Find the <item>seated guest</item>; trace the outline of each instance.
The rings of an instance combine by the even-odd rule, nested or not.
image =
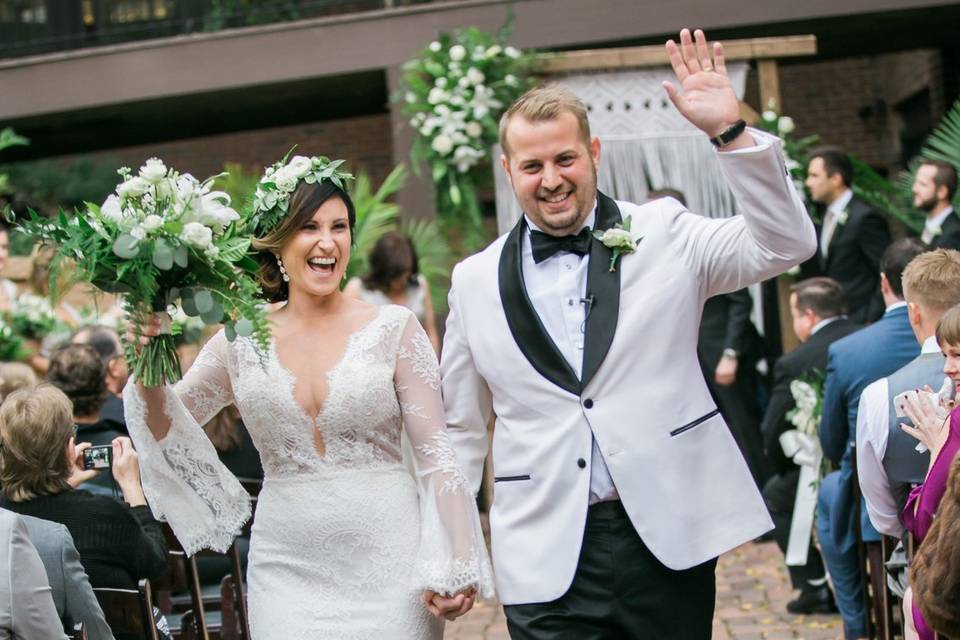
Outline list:
[[[906,398],[904,412],[913,424],[904,423],[901,428],[924,445],[929,452],[930,460],[929,470],[922,484],[912,490],[901,515],[906,528],[914,537],[915,543],[924,543],[934,523],[944,517],[937,512],[947,489],[949,472],[960,449],[960,408],[954,409],[946,420],[937,407],[922,397]],[[946,312],[937,327],[936,338],[945,356],[943,371],[956,383],[960,381],[960,305]],[[932,585],[927,581],[922,592],[914,591],[910,610],[905,613],[905,621],[913,623],[913,628],[920,640],[933,640],[935,631],[928,624],[922,612],[922,603],[926,600],[928,608],[936,613],[938,599],[934,594],[945,588],[945,584]],[[956,559],[946,555],[931,558],[931,548],[916,560],[923,565],[922,571],[935,571],[947,577],[957,569]],[[937,534],[942,544],[956,545],[956,541],[943,540],[942,531],[938,527]],[[948,522],[940,527],[956,530],[956,524]],[[958,584],[955,573],[952,578],[954,584]],[[936,541],[931,546],[936,547]]]
[[[9,395],[20,388],[37,386],[39,379],[34,371],[29,365],[18,362],[2,362],[0,365],[0,403]]]
[[[0,508],[0,638],[16,640],[53,639],[67,640],[54,603],[44,567],[34,546],[30,541],[26,527],[17,515]]]
[[[72,630],[77,622],[83,623],[88,640],[112,640],[113,636],[90,584],[70,534],[64,525],[28,516],[20,516],[26,524],[31,541],[36,548],[46,571],[56,609],[66,631]]]
[[[118,429],[115,421],[102,419],[100,411],[109,393],[106,388],[103,364],[98,354],[91,346],[83,344],[71,344],[59,349],[52,354],[47,375],[48,381],[62,391],[72,403],[77,443],[89,443],[94,446],[110,445],[116,438],[127,435]],[[104,473],[84,484],[83,488],[99,493],[110,492],[114,489],[111,476]]]
[[[774,538],[782,552],[786,554],[801,468],[785,456],[779,440],[781,434],[796,427],[787,420],[787,414],[797,406],[789,387],[793,381],[826,369],[828,348],[832,343],[861,328],[846,317],[846,301],[841,285],[830,278],[817,277],[801,281],[792,286],[789,300],[794,331],[801,344],[793,351],[780,357],[774,365],[774,385],[761,427],[766,454],[776,471],[763,488],[763,495],[775,525]],[[828,586],[823,561],[811,537],[805,566],[787,566],[793,588],[800,591],[799,597],[787,604],[787,611],[794,614],[829,613],[836,611],[833,597]]]
[[[129,376],[129,371],[117,333],[109,327],[98,325],[89,325],[78,329],[71,340],[72,344],[85,344],[91,346],[97,353],[103,363],[105,382],[108,393],[106,400],[100,411],[101,420],[115,422],[115,429],[127,434],[123,412],[122,392]]]
[[[833,343],[828,350],[828,361],[820,427],[820,439],[825,457],[839,465],[839,470],[824,476],[819,487],[816,523],[818,539],[832,581],[847,640],[866,637],[866,611],[862,594],[860,568],[856,543],[856,522],[858,517],[864,541],[878,541],[879,535],[870,524],[865,508],[856,508],[853,502],[853,481],[855,472],[851,464],[851,447],[856,441],[857,413],[861,391],[870,383],[895,372],[919,355],[919,347],[908,319],[907,306],[903,300],[902,274],[908,263],[927,249],[918,239],[906,238],[894,242],[884,253],[880,263],[880,283],[886,311],[880,320]]]
[[[4,494],[0,505],[15,512],[65,524],[72,537],[93,587],[136,589],[140,578],[156,579],[166,570],[168,549],[160,526],[147,506],[140,481],[138,457],[128,438],[116,438],[112,444],[112,474],[120,488],[124,502],[74,488],[96,475],[96,471],[83,469],[83,453],[90,444],[75,445],[72,409],[69,399],[57,388],[46,383],[33,389],[16,391],[0,407],[0,485]]]
[[[943,637],[960,638],[960,457],[954,457],[947,482],[947,488],[931,526],[911,563],[912,604],[905,608],[905,619],[914,621],[914,631],[916,627],[912,605],[918,605],[925,623]]]
[[[860,400],[856,433],[858,478],[871,523],[880,533],[901,539],[904,529],[899,517],[912,486],[923,482],[929,463],[929,454],[916,451],[916,441],[899,428],[904,418],[897,418],[892,399],[903,391],[929,386],[939,390],[944,380],[944,358],[937,343],[935,333],[937,325],[946,311],[960,302],[960,252],[942,249],[921,254],[908,265],[903,274],[903,291],[908,307],[908,318],[921,348],[921,355],[889,377],[879,379],[865,388]]]
[[[369,270],[362,278],[351,278],[344,290],[345,294],[375,305],[395,304],[407,307],[414,313],[426,332],[436,352],[440,353],[440,341],[427,279],[419,272],[418,259],[413,243],[407,235],[397,232],[387,232],[378,239],[370,253],[368,260]]]

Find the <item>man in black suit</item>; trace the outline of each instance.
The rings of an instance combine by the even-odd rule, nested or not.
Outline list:
[[[927,216],[921,240],[935,249],[960,249],[960,221],[951,204],[957,189],[958,181],[956,168],[951,163],[935,160],[924,160],[917,171],[912,189],[914,207],[925,212]]]
[[[774,385],[768,407],[761,426],[765,450],[776,471],[764,487],[763,495],[775,525],[774,538],[782,551],[786,554],[799,477],[800,468],[784,455],[779,440],[781,433],[795,428],[786,417],[795,404],[790,388],[790,382],[816,370],[826,371],[828,346],[861,327],[845,317],[846,305],[844,291],[839,283],[829,278],[819,277],[801,281],[791,288],[790,303],[794,331],[801,343],[796,349],[778,359],[774,367]],[[801,592],[799,597],[787,604],[787,611],[796,614],[823,613],[836,611],[832,596],[826,582],[824,565],[820,554],[811,541],[805,566],[788,566],[793,587]]]
[[[757,392],[763,382],[756,369],[757,363],[764,355],[764,344],[751,319],[753,300],[747,288],[706,299],[701,320],[698,343],[698,356],[707,384],[739,447],[758,486],[762,488],[771,471],[764,455],[760,427],[762,413]]]
[[[867,203],[854,196],[850,188],[853,175],[853,166],[847,154],[838,148],[824,147],[813,152],[810,157],[806,184],[814,201],[826,207],[819,233],[819,274],[832,278],[840,283],[847,299],[850,318],[860,323],[872,322],[884,314],[884,305],[879,293],[880,257],[891,241],[887,221]]]

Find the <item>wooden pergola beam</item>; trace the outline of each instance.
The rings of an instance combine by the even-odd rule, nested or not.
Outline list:
[[[535,58],[534,72],[538,74],[556,74],[589,70],[664,66],[670,63],[662,45],[547,53],[538,54]],[[726,60],[761,60],[814,55],[817,50],[816,36],[812,35],[744,39],[723,41]]]

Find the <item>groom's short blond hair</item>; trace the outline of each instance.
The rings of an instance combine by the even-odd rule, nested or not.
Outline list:
[[[499,142],[504,154],[509,156],[509,148],[507,142],[507,130],[513,117],[518,116],[532,123],[547,121],[555,119],[565,112],[573,114],[577,120],[581,137],[585,145],[589,147],[591,136],[586,107],[580,99],[570,90],[558,84],[550,84],[530,89],[513,103],[502,116],[499,123]]]

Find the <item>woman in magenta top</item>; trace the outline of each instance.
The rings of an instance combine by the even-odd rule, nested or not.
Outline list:
[[[960,449],[960,406],[953,410],[953,403],[949,402],[945,407],[936,406],[924,397],[908,399],[904,409],[914,426],[900,424],[903,430],[920,441],[930,452],[930,466],[924,482],[912,490],[901,516],[904,526],[910,531],[918,545],[923,541],[931,527],[945,492],[951,464]],[[949,310],[938,324],[936,332],[937,340],[946,358],[943,372],[956,383],[960,380],[960,305]],[[912,620],[919,640],[933,640],[935,633],[925,620],[917,603],[912,601],[912,590],[908,590],[904,600],[905,620]],[[907,629],[907,638],[912,638],[911,629]],[[912,615],[905,615],[909,606]],[[948,416],[945,409],[952,409]]]

